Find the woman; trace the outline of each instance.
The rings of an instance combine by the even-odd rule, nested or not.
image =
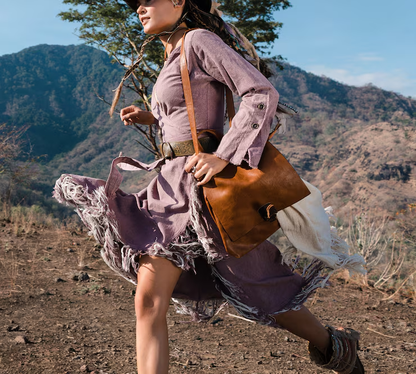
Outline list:
[[[122,109],[120,116],[125,125],[136,123],[159,126],[164,134],[162,151],[166,157],[149,166],[124,156],[114,159],[108,181],[72,175],[64,175],[57,181],[54,196],[61,202],[75,206],[79,215],[103,247],[102,256],[109,266],[129,280],[137,284],[135,307],[137,319],[137,365],[140,374],[167,373],[169,364],[168,339],[166,315],[171,297],[177,302],[180,309],[198,319],[210,318],[226,299],[243,316],[260,323],[286,329],[308,341],[312,360],[321,366],[342,373],[365,373],[357,355],[358,335],[355,331],[325,327],[302,305],[312,291],[326,282],[318,272],[331,262],[323,255],[309,267],[306,278],[294,273],[284,262],[278,249],[267,241],[241,259],[232,258],[226,254],[217,229],[199,197],[198,187],[206,183],[230,162],[237,165],[246,162],[253,168],[257,167],[278,103],[278,94],[259,69],[267,76],[268,70],[239,31],[223,22],[216,11],[210,15],[212,0],[125,0],[137,12],[146,34],[158,35],[166,50],[166,62],[153,89],[151,113],[132,106]],[[180,153],[190,145],[191,134],[180,75],[179,57],[183,34],[190,27],[199,29],[190,31],[184,40],[193,94],[198,130],[212,130],[223,134],[225,84],[243,100],[231,128],[217,145],[207,137],[202,140],[204,148],[212,151],[194,155],[193,151]],[[126,170],[162,168],[160,172],[144,191],[127,195],[118,189],[122,179],[116,165]],[[347,255],[337,253],[335,262],[352,263]],[[291,213],[281,213],[280,219],[283,228]],[[313,234],[305,246],[320,245],[318,234],[313,244]],[[308,185],[315,200],[319,201],[319,191]],[[302,247],[298,229],[292,241]],[[303,215],[300,204],[296,214]],[[329,229],[328,220],[322,220]],[[288,224],[288,233],[294,225]]]

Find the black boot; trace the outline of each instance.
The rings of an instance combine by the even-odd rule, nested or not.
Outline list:
[[[357,331],[347,328],[335,328],[331,326],[325,326],[330,333],[331,343],[326,353],[324,354],[311,344],[309,344],[309,352],[311,360],[319,366],[328,369],[332,370],[336,373],[341,374],[365,374],[364,368],[357,354],[359,348],[358,343],[360,335]]]

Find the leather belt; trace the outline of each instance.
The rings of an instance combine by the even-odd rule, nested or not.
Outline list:
[[[195,152],[192,139],[191,140],[175,142],[164,142],[159,146],[162,156],[166,159],[172,159],[177,157],[193,155]],[[213,137],[202,137],[198,139],[198,140],[202,147],[204,153],[212,153],[218,148],[219,141]]]

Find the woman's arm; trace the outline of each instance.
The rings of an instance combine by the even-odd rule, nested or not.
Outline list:
[[[157,121],[153,115],[151,111],[144,111],[137,107],[133,105],[128,107],[124,108],[120,111],[120,117],[123,122],[125,126],[135,123],[146,125],[152,125],[157,123]]]
[[[224,160],[239,166],[245,160],[250,167],[257,168],[266,142],[268,138],[278,102],[279,96],[276,90],[271,84],[260,72],[241,56],[229,47],[216,35],[206,30],[199,29],[189,33],[185,40],[185,49],[187,56],[190,73],[200,74],[202,70],[214,79],[228,86],[234,94],[243,98],[239,109],[232,122],[232,127],[224,136],[217,150],[214,154]],[[197,105],[209,105],[209,99],[204,102]],[[208,107],[207,110],[213,110],[217,109]],[[193,90],[198,90],[198,87],[193,87]]]

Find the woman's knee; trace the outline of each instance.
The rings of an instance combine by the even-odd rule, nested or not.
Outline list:
[[[169,306],[169,301],[171,300],[161,296],[150,292],[142,292],[138,289],[135,296],[135,306],[136,318],[140,320],[146,319],[147,320],[161,320],[165,319]]]
[[[140,267],[138,275],[135,299],[135,305],[136,315],[138,319],[155,320],[162,320],[166,318],[166,314],[168,309],[172,293],[182,271],[166,259],[157,257],[146,256],[141,258]]]

